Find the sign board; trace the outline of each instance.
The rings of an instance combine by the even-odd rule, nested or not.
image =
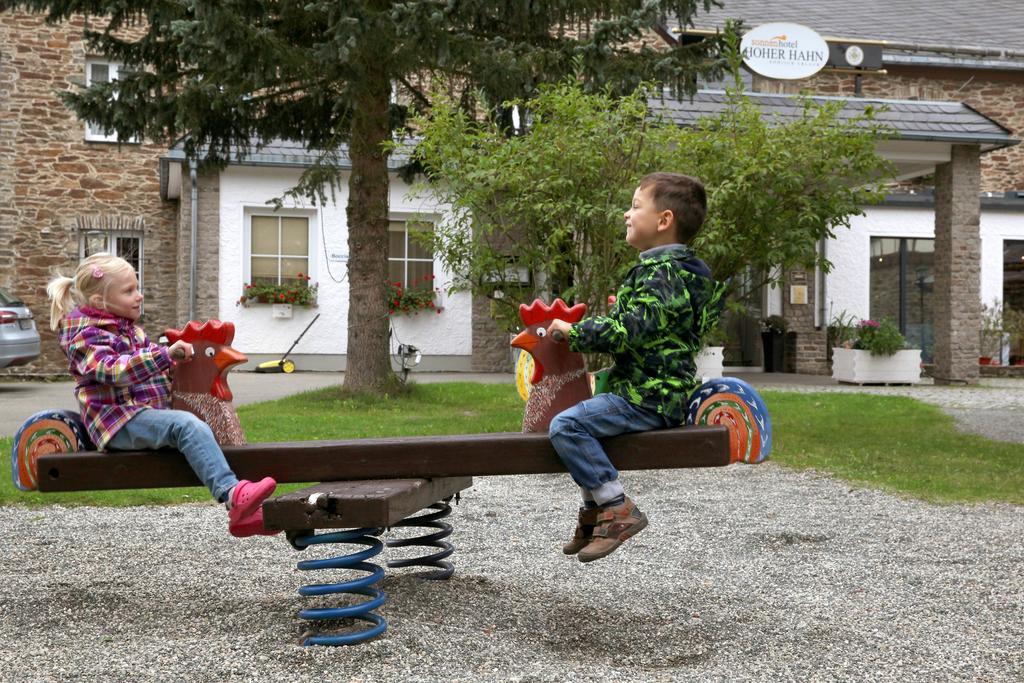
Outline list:
[[[808,285],[790,285],[790,304],[799,305],[808,303]]]
[[[867,71],[876,71],[882,69],[882,49],[881,45],[866,43],[857,44],[844,42],[828,42],[829,56],[827,66],[837,68]]]
[[[753,71],[768,78],[790,80],[806,78],[818,72],[829,60],[829,46],[821,36],[811,29],[798,24],[778,22],[763,24],[750,30],[743,36],[740,47],[744,62]]]

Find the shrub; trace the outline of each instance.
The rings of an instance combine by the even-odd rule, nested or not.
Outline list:
[[[839,347],[851,349],[856,341],[859,322],[855,316],[842,311],[833,318],[829,323],[827,327],[828,343],[829,348]]]
[[[857,338],[854,344],[854,348],[870,351],[873,356],[889,356],[894,354],[905,347],[905,339],[894,322],[889,319],[883,319],[880,323],[873,320],[862,320],[857,329]]]
[[[784,334],[788,328],[788,321],[783,317],[779,315],[771,315],[761,320],[761,332],[779,334]]]

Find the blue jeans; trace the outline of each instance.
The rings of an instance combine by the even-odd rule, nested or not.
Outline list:
[[[157,449],[167,447],[175,448],[182,453],[201,482],[207,487],[218,502],[225,503],[229,492],[238,482],[211,430],[207,424],[190,412],[179,410],[149,408],[141,411],[120,429],[109,443],[110,449],[123,450]]]
[[[586,500],[593,500],[599,504],[604,504],[623,494],[622,486],[618,481],[618,473],[597,439],[632,432],[640,432],[672,426],[662,415],[630,404],[626,399],[612,393],[603,393],[585,400],[555,416],[550,423],[549,436],[553,446],[574,480],[580,487]]]

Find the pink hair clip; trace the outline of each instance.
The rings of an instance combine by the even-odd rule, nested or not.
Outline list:
[[[93,278],[100,279],[104,277],[104,271],[98,266],[93,268],[92,273]]]

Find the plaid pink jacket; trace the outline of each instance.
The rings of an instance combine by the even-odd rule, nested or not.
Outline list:
[[[97,448],[103,450],[116,433],[137,413],[148,408],[170,408],[170,381],[167,371],[174,365],[165,347],[150,343],[144,331],[129,320],[99,309],[84,306],[75,309],[62,319],[59,329],[59,343],[69,359],[69,370],[76,382],[75,394],[80,406],[82,418]]]

